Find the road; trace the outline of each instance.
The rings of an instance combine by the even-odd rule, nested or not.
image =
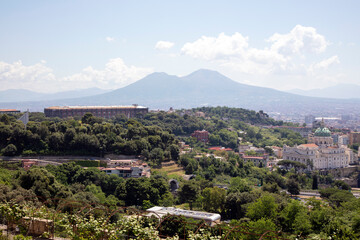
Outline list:
[[[320,193],[318,191],[314,190],[306,190],[308,191],[304,190],[306,191],[300,191],[299,197],[301,198],[301,196],[310,197],[320,197]],[[355,193],[354,191],[352,192],[353,194],[356,198],[360,198],[360,192],[356,191]]]

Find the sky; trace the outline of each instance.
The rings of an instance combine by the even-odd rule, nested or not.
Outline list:
[[[351,83],[360,85],[360,6],[360,1],[305,0],[301,1],[284,0],[220,1],[211,0],[183,1],[140,0],[134,1],[109,0],[99,1],[85,0],[39,1],[0,1],[0,90],[13,89],[27,89],[40,92],[52,92],[95,87],[105,89],[116,89],[132,83],[153,72],[165,72],[171,75],[183,76],[199,69],[208,69],[215,70],[238,82],[282,90],[323,88],[341,83]]]

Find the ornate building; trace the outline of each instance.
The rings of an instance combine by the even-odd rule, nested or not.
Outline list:
[[[314,134],[308,137],[308,144],[304,144],[297,146],[292,147],[284,146],[283,149],[283,159],[286,160],[298,161],[308,166],[308,169],[329,169],[336,168],[347,167],[352,160],[353,156],[352,150],[345,146],[341,145],[335,145],[331,136],[331,133],[329,129],[325,127],[323,121],[321,126],[316,130]]]

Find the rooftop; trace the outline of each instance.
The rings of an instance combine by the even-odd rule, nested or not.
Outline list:
[[[135,105],[130,105],[132,106],[54,106],[46,108],[44,109],[55,110],[62,110],[79,109],[147,109],[147,107]]]
[[[171,207],[162,207],[156,206],[151,208],[147,209],[148,212],[153,212],[157,214],[161,217],[167,214],[176,215],[198,219],[203,219],[209,221],[213,221],[220,220],[221,217],[220,214],[204,212],[187,210]]]
[[[318,148],[318,145],[312,143],[310,144],[303,144],[299,145],[299,147],[308,148]]]
[[[243,155],[243,158],[250,159],[259,159],[263,160],[265,158],[261,156],[249,156]]]
[[[20,112],[20,110],[12,109],[0,109],[0,112],[12,112],[16,111]]]
[[[331,133],[329,129],[325,127],[320,127],[315,131],[314,136],[329,137],[331,136]]]
[[[218,147],[212,147],[208,148],[209,150],[222,151],[230,151],[234,150],[230,148]]]

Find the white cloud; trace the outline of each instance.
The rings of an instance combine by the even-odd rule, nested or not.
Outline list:
[[[7,89],[24,88],[22,89],[44,90],[49,87],[49,83],[56,79],[51,68],[45,66],[45,62],[42,60],[41,62],[33,65],[27,66],[20,61],[12,63],[0,62],[0,89],[4,90]]]
[[[192,42],[185,43],[181,50],[182,54],[189,56],[196,59],[202,59],[217,64],[230,71],[253,76],[258,85],[268,85],[269,87],[270,82],[264,84],[265,79],[272,79],[277,76],[282,76],[303,77],[310,74],[312,75],[321,69],[324,69],[333,64],[339,63],[339,58],[335,56],[317,63],[310,63],[308,59],[316,56],[324,52],[330,44],[324,36],[318,33],[315,28],[296,25],[289,33],[283,34],[276,33],[264,41],[269,45],[261,49],[250,46],[249,37],[237,32],[232,35],[228,35],[221,33],[216,37],[203,36]],[[271,86],[276,86],[276,79]]]
[[[312,27],[305,27],[300,25],[296,25],[289,33],[285,34],[280,34],[276,33],[267,40],[272,43],[271,50],[279,53],[286,56],[297,54],[303,54],[306,52],[315,53],[319,53],[324,52],[329,44],[325,39],[325,37],[317,33],[316,29]]]
[[[126,65],[121,58],[109,59],[104,69],[95,69],[90,66],[85,68],[79,73],[60,78],[55,76],[52,69],[46,66],[44,61],[33,65],[26,66],[20,61],[12,63],[0,62],[0,90],[13,89],[18,89],[22,88],[42,92],[54,92],[62,90],[67,90],[79,88],[86,88],[97,87],[107,89],[113,89],[125,86],[147,75],[154,71],[150,68],[143,68]]]
[[[329,58],[317,63],[312,65],[312,69],[326,69],[330,66],[334,65],[335,64],[339,64],[340,62],[340,61],[337,55],[333,56]]]
[[[105,38],[107,42],[111,42],[115,41],[115,38],[111,37],[107,37]]]
[[[158,41],[155,46],[155,49],[162,50],[169,49],[173,47],[174,45],[174,43],[173,42],[165,41]]]
[[[80,87],[85,85],[83,84],[90,84],[97,87],[102,88],[119,88],[134,82],[139,79],[144,77],[154,71],[150,68],[141,68],[133,66],[127,66],[121,58],[116,58],[114,59],[110,59],[108,63],[106,64],[104,69],[100,70],[95,69],[90,66],[83,69],[81,73],[75,74],[64,78],[61,80],[65,83],[71,83],[78,84]]]
[[[243,37],[240,33],[236,33],[232,36],[228,36],[221,32],[218,37],[211,37],[203,36],[199,39],[191,43],[186,43],[181,50],[185,55],[188,55],[194,58],[199,58],[203,59],[208,60],[222,59],[236,56],[240,58],[244,55],[248,46],[248,37]]]

